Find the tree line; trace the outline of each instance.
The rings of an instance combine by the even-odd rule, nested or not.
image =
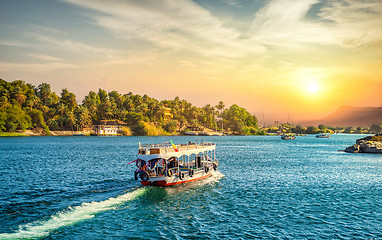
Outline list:
[[[288,123],[277,125],[262,129],[262,131],[269,133],[285,133],[306,134],[310,134],[327,133],[331,134],[336,133],[342,133],[371,134],[382,133],[382,125],[373,124],[369,127],[350,127],[352,126],[344,127],[337,127],[329,126],[322,124],[317,125],[319,126],[312,126],[304,127],[300,125],[295,125]]]
[[[41,130],[44,134],[49,135],[50,131],[79,130],[86,128],[91,128],[93,124],[98,124],[100,120],[116,119],[125,122],[134,135],[149,135],[148,124],[162,130],[166,133],[173,133],[183,130],[188,126],[214,129],[220,131],[222,126],[235,134],[258,134],[258,119],[245,109],[235,104],[227,108],[221,100],[216,106],[208,104],[203,107],[194,106],[189,102],[178,97],[172,100],[164,100],[160,101],[145,94],[143,96],[130,92],[126,94],[121,94],[117,91],[107,92],[100,88],[98,92],[90,91],[80,105],[76,99],[76,95],[65,88],[59,95],[52,91],[50,85],[46,83],[41,83],[37,87],[21,80],[10,82],[0,79],[0,132],[7,132],[24,131],[28,129]],[[166,109],[171,109],[172,119],[165,119]]]

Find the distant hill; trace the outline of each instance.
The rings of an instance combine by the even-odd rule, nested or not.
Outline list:
[[[304,125],[313,125],[324,124],[330,126],[346,127],[349,126],[364,126],[369,127],[373,124],[382,124],[382,107],[362,107],[346,106],[342,106],[328,116],[321,120],[314,121],[301,123]]]

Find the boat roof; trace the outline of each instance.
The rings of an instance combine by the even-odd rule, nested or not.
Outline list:
[[[159,158],[168,159],[172,157],[180,157],[184,155],[191,156],[189,155],[202,153],[215,150],[215,143],[209,142],[202,142],[200,143],[191,143],[175,145],[178,151],[175,150],[173,146],[169,143],[153,144],[139,144],[138,154],[138,158],[146,161]]]

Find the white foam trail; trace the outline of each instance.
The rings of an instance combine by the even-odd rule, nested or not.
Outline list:
[[[130,201],[144,194],[147,188],[140,188],[133,191],[117,197],[115,198],[110,198],[104,201],[98,202],[83,203],[79,206],[74,207],[70,207],[67,211],[60,212],[54,215],[49,219],[45,221],[38,221],[24,225],[19,226],[19,230],[14,233],[4,233],[0,234],[0,240],[7,239],[26,239],[30,238],[34,239],[48,236],[51,231],[61,228],[61,227],[73,225],[81,221],[93,218],[95,214],[109,210],[114,209],[120,204],[125,202]]]
[[[215,181],[217,181],[225,177],[225,175],[219,171],[215,171],[212,175],[212,179]]]

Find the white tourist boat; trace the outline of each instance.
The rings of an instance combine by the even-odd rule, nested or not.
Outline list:
[[[218,165],[218,161],[215,154],[215,144],[210,142],[191,143],[176,145],[171,141],[170,143],[154,144],[148,144],[144,145],[139,143],[138,158],[130,163],[136,162],[137,169],[135,172],[135,180],[140,180],[142,185],[147,186],[168,186],[190,182],[210,177],[217,169]]]

